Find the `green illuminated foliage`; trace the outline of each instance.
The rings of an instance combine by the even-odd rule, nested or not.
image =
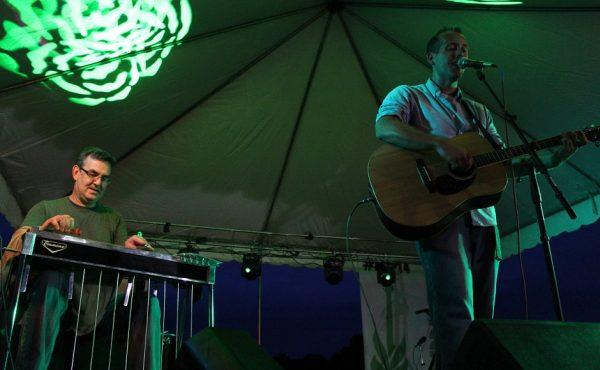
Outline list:
[[[142,77],[150,77],[157,74],[163,59],[167,57],[172,48],[172,44],[180,40],[188,33],[192,17],[189,0],[6,0],[14,9],[18,19],[3,21],[0,36],[0,67],[23,77],[36,77],[47,76],[52,84],[70,93],[69,100],[77,104],[92,105],[125,99]]]

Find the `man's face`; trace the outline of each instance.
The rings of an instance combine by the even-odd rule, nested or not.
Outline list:
[[[456,65],[457,62],[460,57],[468,57],[468,46],[463,35],[452,31],[449,31],[439,36],[442,42],[437,53],[429,53],[427,56],[429,62],[432,66],[433,70],[440,76],[444,77],[452,81],[457,81],[464,71]]]
[[[81,167],[74,165],[72,171],[72,176],[75,181],[73,191],[74,195],[83,202],[87,204],[94,203],[100,199],[103,195],[110,182],[111,166],[109,163],[88,157],[84,161]]]

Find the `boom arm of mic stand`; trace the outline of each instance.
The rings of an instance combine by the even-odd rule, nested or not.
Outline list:
[[[556,198],[558,199],[571,219],[576,219],[577,216],[573,209],[549,173],[547,168],[541,160],[535,150],[532,149],[529,142],[516,122],[516,116],[509,113],[504,105],[486,79],[482,69],[477,69],[476,73],[478,78],[483,82],[498,104],[501,108],[505,116],[527,149],[533,161],[535,167],[542,173],[553,190]]]

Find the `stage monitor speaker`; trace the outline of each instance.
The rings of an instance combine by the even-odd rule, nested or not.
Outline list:
[[[572,369],[600,369],[600,324],[592,323],[575,323],[509,320],[477,320],[471,324],[459,349],[456,359],[456,369],[483,370],[504,370],[523,369],[527,370]]]
[[[177,369],[194,370],[282,370],[281,366],[274,360],[245,332],[238,330],[223,328],[206,328],[183,343],[181,354],[177,362]]]

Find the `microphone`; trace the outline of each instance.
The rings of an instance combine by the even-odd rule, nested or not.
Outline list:
[[[457,66],[462,69],[469,68],[479,69],[488,68],[492,67],[497,68],[496,64],[490,62],[474,60],[463,57],[460,57],[457,62]]]

